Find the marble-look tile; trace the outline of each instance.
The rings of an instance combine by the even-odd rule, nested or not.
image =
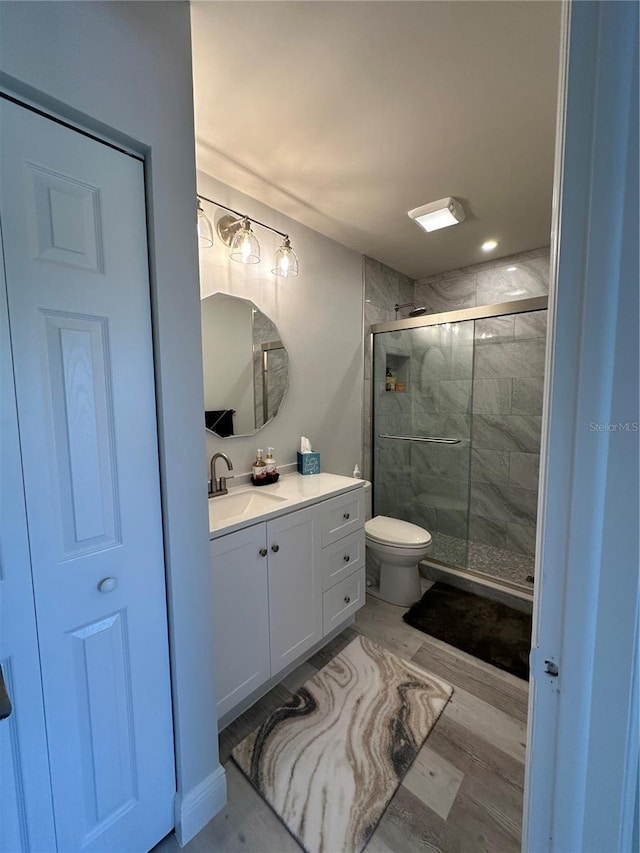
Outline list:
[[[432,414],[440,412],[440,381],[418,381],[416,386],[412,383],[412,413],[430,413]]]
[[[513,414],[526,414],[541,415],[543,403],[543,395],[544,377],[530,377],[528,378],[513,378],[512,385],[511,410]]]
[[[507,522],[499,521],[474,514],[470,515],[469,533],[469,537],[472,541],[502,548],[506,547],[506,538]]]
[[[475,321],[474,337],[478,343],[489,341],[498,341],[513,340],[514,336],[514,316],[505,316],[503,317],[493,317],[480,319]]]
[[[402,782],[403,786],[444,820],[446,820],[464,777],[464,773],[429,747],[423,746]]]
[[[477,279],[477,305],[486,305],[547,294],[549,287],[549,260],[545,256],[519,262],[515,264],[508,262],[496,267],[481,270],[476,273]],[[516,270],[510,270],[514,265]]]
[[[515,316],[515,339],[545,339],[547,327],[547,309],[540,311],[523,313]]]
[[[473,429],[472,444],[477,449],[484,449],[538,453],[540,449],[541,427],[541,418],[534,416],[508,415],[483,415],[479,414],[473,416]]]
[[[494,379],[473,379],[473,412],[484,414],[509,414],[512,410],[512,380],[508,378],[498,378]]]
[[[450,354],[442,348],[435,346],[429,346],[424,351],[420,357],[418,366],[420,387],[424,387],[425,383],[437,380],[447,380],[451,378],[451,361]]]
[[[480,482],[499,484],[508,484],[509,480],[509,451],[488,450],[478,449],[474,447],[471,452],[471,479],[475,481]]]
[[[512,452],[510,455],[509,484],[517,487],[531,490],[537,492],[538,488],[539,474],[539,454],[531,453]]]
[[[463,443],[468,442],[471,432],[472,416],[465,414],[440,414],[414,413],[412,417],[412,424],[415,434],[420,436],[454,438]]]
[[[499,342],[488,345],[478,346],[475,351],[475,363],[474,378],[479,379],[489,378],[524,377],[544,376],[545,358],[545,343],[543,339],[507,342]]]
[[[438,448],[439,472],[442,476],[459,480],[467,481],[469,477],[470,457],[470,448],[466,446],[454,446],[440,445]]]
[[[468,515],[466,509],[456,510],[438,507],[436,511],[437,515],[437,531],[446,535],[462,539],[466,537],[468,533]]]
[[[473,378],[474,366],[474,348],[472,343],[456,342],[456,345],[452,348],[450,358],[450,379],[466,379],[470,380]]]
[[[434,506],[440,509],[455,510],[466,510],[468,502],[469,490],[468,480],[459,480],[440,476],[423,478],[420,498],[427,505]]]
[[[476,306],[476,277],[475,273],[459,275],[445,280],[433,280],[429,282],[417,281],[414,290],[416,304],[424,305],[428,308],[430,313],[438,313]]]
[[[537,496],[535,492],[504,485],[472,482],[470,507],[472,514],[500,521],[530,524],[536,524]]]
[[[413,300],[414,284],[413,280],[401,273],[371,258],[364,256],[365,299],[369,299],[370,303],[392,313],[391,319],[395,319],[394,305],[398,303],[402,304]]]
[[[535,555],[536,535],[536,528],[535,524],[526,525],[509,522],[507,523],[506,544],[506,548],[533,556]]]
[[[421,500],[419,495],[418,495],[408,503],[406,507],[396,514],[396,516],[425,529],[433,533],[437,528],[437,511],[435,507],[425,505]]]
[[[463,379],[459,380],[445,380],[440,383],[439,410],[442,413],[467,413],[471,411],[471,399],[472,383],[470,379]]]

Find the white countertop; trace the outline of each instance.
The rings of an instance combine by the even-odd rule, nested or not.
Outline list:
[[[277,483],[267,486],[256,487],[252,485],[230,488],[227,496],[209,498],[209,517],[210,539],[214,539],[235,531],[285,514],[353,489],[363,488],[364,480],[327,473],[309,475],[291,474],[282,475]]]

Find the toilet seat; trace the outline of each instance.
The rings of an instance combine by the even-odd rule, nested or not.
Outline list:
[[[365,531],[366,539],[373,543],[393,548],[411,551],[411,550],[420,551],[428,547],[431,542],[431,534],[419,526],[397,519],[384,516],[377,516],[365,523]]]

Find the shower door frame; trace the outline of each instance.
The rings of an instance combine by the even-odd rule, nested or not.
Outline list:
[[[374,336],[381,333],[407,330],[453,323],[548,310],[548,295],[540,296],[432,314],[428,314],[417,317],[372,324],[369,331],[367,354],[373,377]],[[482,582],[499,586],[521,593],[526,593],[528,597],[532,597],[533,591],[522,584],[470,568],[456,566],[428,557],[423,561],[429,563],[441,570],[469,577]],[[370,384],[370,391],[368,403],[371,416],[371,432],[370,436],[372,497],[373,502],[375,490],[375,455],[374,451],[375,433],[374,403],[375,395],[375,384],[372,380]]]

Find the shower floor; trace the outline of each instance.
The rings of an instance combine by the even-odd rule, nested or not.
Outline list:
[[[534,557],[529,555],[472,541],[468,543],[464,540],[436,532],[432,534],[432,544],[429,557],[455,567],[466,568],[500,579],[522,584],[531,588],[532,583],[526,579],[534,574]]]

